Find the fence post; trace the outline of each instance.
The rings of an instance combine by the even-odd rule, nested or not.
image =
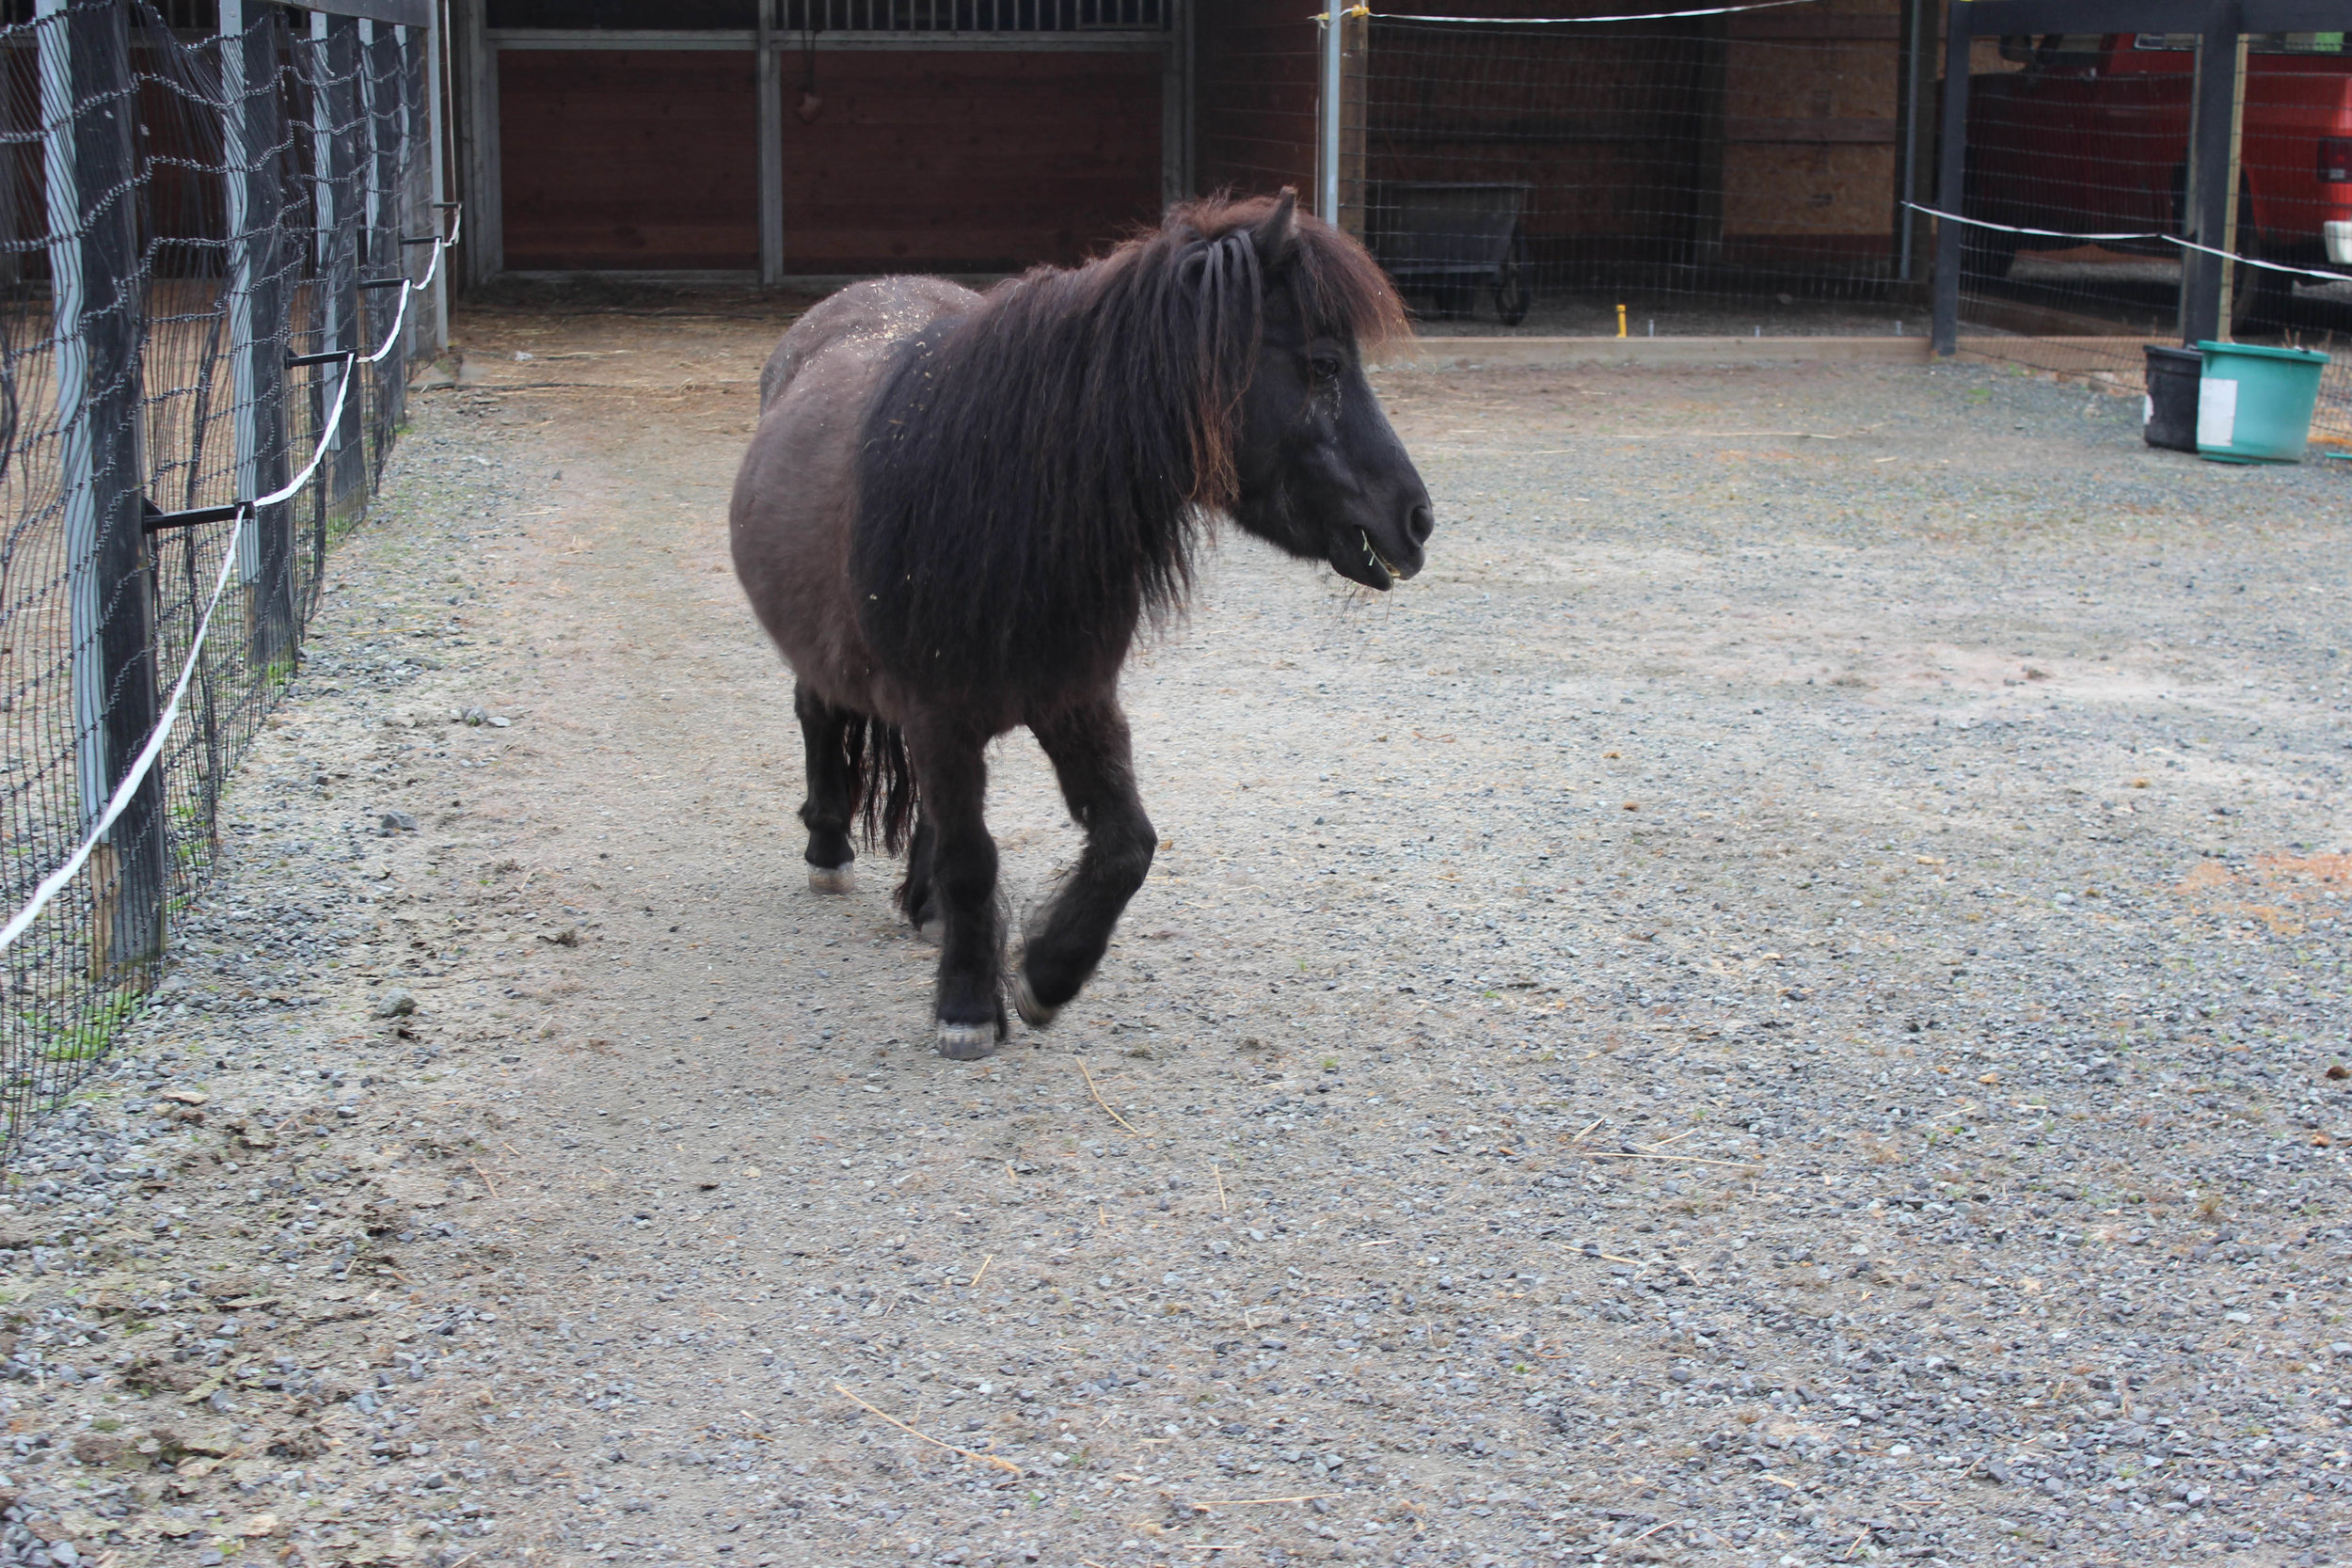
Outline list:
[[[420,226],[416,232],[443,234],[445,189],[444,66],[449,55],[446,8],[438,5],[429,8],[430,16],[426,29],[409,34],[411,80],[409,98],[412,117],[421,111],[424,120],[426,167],[424,203],[430,227]],[[439,356],[448,347],[448,307],[451,263],[444,255],[431,285],[432,325],[425,344],[427,360]]]
[[[780,55],[775,39],[779,0],[757,0],[755,71],[759,245],[759,278],[764,287],[781,282],[784,264],[784,221],[783,113]]]
[[[129,9],[104,0],[40,0],[39,53],[56,349],[62,506],[69,581],[79,808],[85,824],[100,816],[149,736],[156,716],[139,424],[143,298],[133,180],[135,100],[129,55]],[[151,769],[89,863],[96,909],[90,964],[97,979],[153,959],[163,945],[166,880],[162,778]]]
[[[1958,214],[1964,212],[1965,140],[1972,45],[1968,10],[1971,0],[1951,0],[1948,9],[1946,71],[1943,87],[1939,155],[1938,206],[1946,213]],[[1931,354],[1946,358],[1957,353],[1957,321],[1963,261],[1963,226],[1947,219],[1938,221],[1932,291]]]
[[[1342,0],[1327,0],[1319,44],[1319,85],[1317,98],[1317,192],[1311,207],[1317,215],[1335,228],[1341,225],[1341,190],[1343,150],[1343,103],[1344,88],[1344,36]]]
[[[359,48],[357,18],[312,12],[310,18],[314,76],[312,101],[318,292],[321,305],[322,352],[360,351],[357,255],[360,227],[358,166]],[[361,399],[356,383],[333,431],[320,434],[329,444],[325,495],[328,511],[345,506],[365,482]],[[358,377],[358,366],[322,366],[312,385],[318,420],[324,420],[342,383]]]
[[[229,241],[230,354],[238,496],[252,499],[282,488],[289,474],[285,414],[285,309],[281,277],[283,201],[279,165],[286,151],[274,7],[265,0],[218,0],[224,134],[225,207]],[[292,589],[293,515],[290,502],[262,507],[238,534],[239,578],[246,596],[248,644],[253,662],[264,669],[290,654],[296,633]]]
[[[361,22],[362,110],[369,135],[363,144],[369,167],[366,271],[370,279],[408,276],[408,247],[402,245],[404,211],[399,166],[405,120],[405,75],[400,40],[394,25]],[[392,432],[404,418],[408,331],[405,322],[387,356],[369,373],[378,436],[374,458],[376,474],[389,452]],[[371,322],[360,347],[372,353],[381,344],[392,315],[402,309],[405,290],[370,291]]]
[[[2184,225],[2186,238],[2215,248],[2229,248],[2228,218],[2234,196],[2231,165],[2239,20],[2238,6],[2224,0],[2216,5],[2200,35],[2193,91],[2192,139]],[[2179,326],[2185,345],[2222,337],[2223,258],[2200,251],[2184,249]]]

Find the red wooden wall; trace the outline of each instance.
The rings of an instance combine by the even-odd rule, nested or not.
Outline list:
[[[993,271],[1041,262],[1073,263],[1158,215],[1161,174],[1161,62],[1156,53],[832,52],[817,55],[815,117],[802,118],[803,79],[787,74],[784,119],[784,249],[787,273],[822,274],[889,270]]]
[[[1307,8],[1273,7],[1261,0],[1200,0],[1195,25],[1196,186],[1207,192],[1227,187],[1242,195],[1268,193],[1289,184],[1310,198],[1315,183],[1319,31]]]
[[[754,55],[750,51],[599,51],[504,49],[498,54],[505,266],[517,270],[754,270],[758,266],[756,110]]]

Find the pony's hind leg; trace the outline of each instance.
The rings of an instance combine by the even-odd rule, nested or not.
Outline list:
[[[1001,991],[1004,936],[996,900],[997,849],[984,821],[986,736],[934,711],[911,715],[904,731],[930,837],[928,846],[930,895],[939,912],[941,951],[933,1003],[940,1053],[953,1059],[976,1059],[992,1053],[1008,1030]]]
[[[1080,861],[1031,926],[1014,986],[1015,1003],[1030,1025],[1043,1029],[1078,991],[1101,961],[1118,920],[1148,874],[1158,841],[1135,787],[1129,725],[1115,699],[1106,695],[1032,729],[1055,768],[1071,814],[1087,834]]]
[[[822,894],[845,894],[854,890],[853,853],[850,832],[856,781],[857,757],[863,744],[863,721],[848,711],[828,705],[802,681],[795,688],[795,708],[803,735],[807,796],[798,813],[809,834],[805,852],[810,890]]]

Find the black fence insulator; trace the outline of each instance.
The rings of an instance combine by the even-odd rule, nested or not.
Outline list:
[[[405,286],[410,280],[403,277],[389,277],[359,280],[357,286],[362,291],[396,289]]]
[[[349,361],[356,356],[353,350],[336,350],[318,353],[288,356],[286,363],[289,369]]]
[[[249,503],[242,501],[166,513],[150,500],[145,502],[144,531],[150,535],[177,529],[241,519],[252,510]]]

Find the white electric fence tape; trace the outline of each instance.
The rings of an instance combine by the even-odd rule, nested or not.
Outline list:
[[[200,660],[212,619],[233,574],[237,559],[233,531],[216,581],[199,621],[183,669],[147,740],[103,811],[72,856],[38,886],[29,901],[0,930],[0,951],[13,944],[81,869],[128,806],[157,760],[176,722],[188,688]],[[410,296],[431,285],[445,252],[462,233],[463,213],[461,209],[448,237],[434,240],[434,254],[421,281],[405,280],[393,323],[380,348],[363,356],[354,352],[345,359],[331,409],[320,426],[310,459],[295,479],[273,493],[241,504],[236,529],[246,528],[259,509],[291,499],[312,478],[329,449],[331,434],[338,428],[356,364],[375,364],[389,356],[397,343]]]
[[[1996,223],[1934,209],[1912,201],[1902,205],[1929,216],[1973,228],[2024,235],[2095,243],[2110,241],[2161,241],[2182,248],[2221,257],[2241,265],[2334,282],[2352,282],[2352,275],[2272,262],[2153,231],[2099,233],[2065,231]]]

